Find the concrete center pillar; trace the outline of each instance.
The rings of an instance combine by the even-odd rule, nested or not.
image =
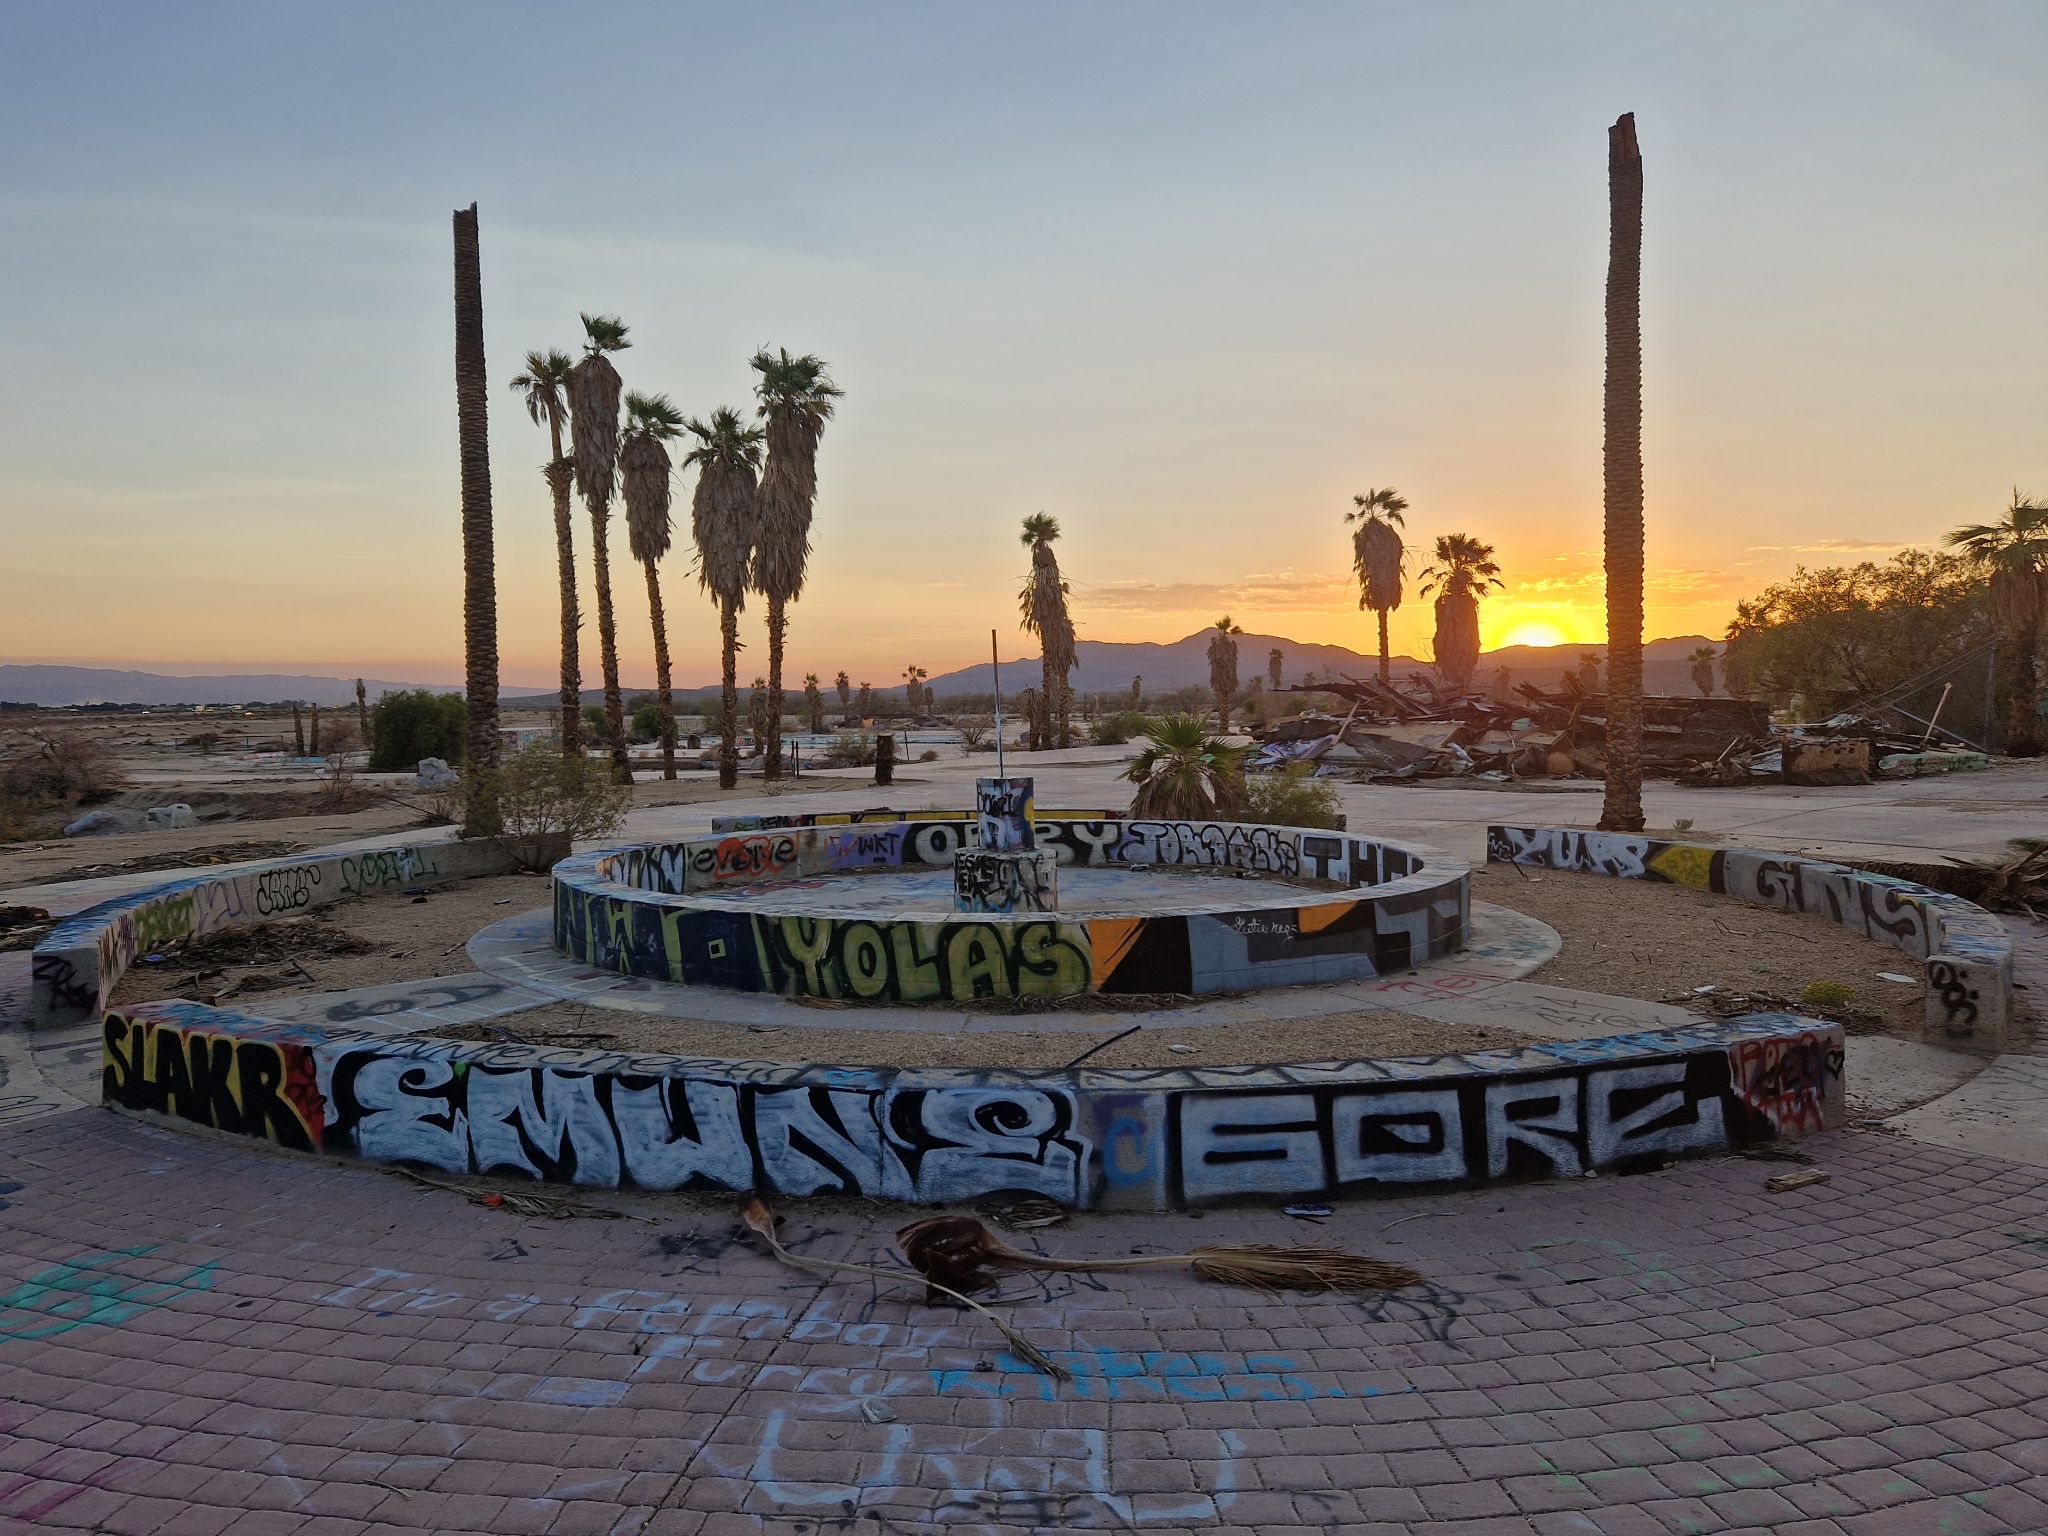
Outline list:
[[[1057,911],[1057,851],[1037,848],[1032,820],[1033,782],[1030,778],[982,778],[977,781],[977,846],[960,848],[954,855],[956,911],[986,913]]]

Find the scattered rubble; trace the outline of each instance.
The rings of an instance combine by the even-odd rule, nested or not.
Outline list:
[[[1380,783],[1449,778],[1491,782],[1603,778],[1611,700],[1568,674],[1556,691],[1518,684],[1511,701],[1477,692],[1448,693],[1417,673],[1398,686],[1347,678],[1277,690],[1332,695],[1351,706],[1342,719],[1318,711],[1278,722],[1259,733],[1247,766],[1264,771],[1310,761],[1318,773]],[[1865,784],[1876,778],[1988,767],[1984,753],[1934,745],[1932,732],[1889,712],[1836,716],[1819,724],[1776,726],[1762,701],[1712,696],[1644,695],[1643,772],[1698,787],[1772,781],[1811,786]]]

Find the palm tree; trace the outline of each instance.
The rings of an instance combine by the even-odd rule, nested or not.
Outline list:
[[[631,555],[643,565],[646,578],[657,674],[657,692],[664,779],[674,780],[676,734],[669,651],[657,565],[672,545],[671,494],[671,460],[665,444],[681,435],[684,420],[665,395],[647,396],[630,392],[625,394],[626,428],[619,450],[619,467]]]
[[[848,672],[841,668],[835,675],[835,687],[843,712],[850,707],[852,694],[851,681]]]
[[[610,580],[607,522],[616,476],[622,380],[606,354],[628,348],[627,327],[615,316],[581,314],[586,336],[585,356],[569,372],[574,480],[588,508],[593,527],[593,549],[606,722],[615,777],[623,784],[630,784],[633,776],[627,751]]]
[[[1606,355],[1603,403],[1604,556],[1608,658],[1608,707],[1603,808],[1598,825],[1602,830],[1635,832],[1643,830],[1642,785],[1643,716],[1642,661],[1645,542],[1642,448],[1641,257],[1643,214],[1643,167],[1632,114],[1622,114],[1609,130],[1610,247],[1606,297]]]
[[[355,695],[359,732],[363,748],[367,752],[373,743],[364,680],[360,677],[355,680]]]
[[[872,717],[872,690],[870,684],[864,681],[859,685],[858,694],[858,710],[859,718],[864,722]]]
[[[543,471],[552,499],[557,549],[561,615],[560,712],[559,734],[564,757],[581,756],[581,689],[577,584],[571,507],[573,463],[563,452],[563,425],[568,416],[567,391],[575,359],[558,349],[545,352],[531,351],[526,354],[526,372],[512,380],[512,388],[522,392],[531,421],[549,429],[551,456]]]
[[[2039,660],[2044,628],[2048,623],[2048,508],[2015,491],[2003,521],[1961,526],[1948,533],[1945,542],[1969,555],[1988,571],[1993,617],[2004,638],[2000,683],[2007,705],[2006,751],[2013,756],[2038,756],[2048,747],[2040,710],[2042,694]]]
[[[823,734],[825,727],[824,718],[825,706],[818,676],[814,673],[806,673],[803,680],[804,696],[808,715],[810,731],[814,735]]]
[[[928,674],[926,670],[914,664],[904,670],[906,702],[910,714],[915,718],[928,712],[929,704],[924,691],[923,680]]]
[[[1143,734],[1149,743],[1121,776],[1137,786],[1129,813],[1132,817],[1149,819],[1208,820],[1241,816],[1247,809],[1242,750],[1208,733],[1200,716],[1176,713],[1148,724]]]
[[[1131,687],[1129,703],[1133,709],[1139,707],[1142,701],[1142,674],[1133,676]]]
[[[1377,618],[1379,667],[1378,678],[1383,685],[1390,683],[1388,615],[1400,606],[1403,596],[1405,553],[1400,532],[1408,502],[1392,487],[1371,489],[1353,497],[1354,509],[1344,516],[1353,526],[1354,573],[1359,584],[1359,607],[1373,609]]]
[[[822,432],[843,392],[828,379],[825,362],[811,354],[793,358],[785,349],[772,354],[763,348],[750,361],[757,374],[758,413],[766,423],[767,456],[759,487],[759,523],[751,576],[752,586],[766,599],[769,652],[767,711],[773,723],[763,767],[765,780],[781,777],[780,725],[783,706],[783,662],[788,604],[801,597],[810,549],[809,533],[817,490],[816,456]]]
[[[1284,657],[1281,649],[1276,647],[1269,650],[1267,661],[1267,676],[1273,689],[1277,691],[1281,688],[1283,680]]]
[[[1601,681],[1601,656],[1596,652],[1581,652],[1577,670],[1580,683],[1587,692],[1599,692]]]
[[[765,752],[765,744],[771,733],[779,734],[769,717],[767,708],[768,700],[766,679],[757,675],[750,688],[748,703],[749,728],[753,737],[757,753]]]
[[[1042,688],[1039,709],[1044,721],[1043,729],[1033,728],[1041,748],[1066,742],[1069,705],[1065,680],[1076,661],[1075,631],[1067,604],[1071,586],[1062,576],[1052,546],[1061,534],[1055,517],[1041,511],[1023,519],[1021,541],[1031,552],[1032,572],[1018,594],[1023,629],[1037,638],[1041,649]]]
[[[1712,696],[1715,685],[1715,664],[1718,654],[1712,645],[1695,648],[1690,654],[1690,675],[1695,687],[1702,697]]]
[[[722,684],[719,782],[722,789],[736,787],[738,770],[736,731],[738,707],[736,678],[737,618],[744,605],[756,531],[757,477],[762,458],[763,428],[746,424],[737,410],[721,406],[707,422],[690,418],[683,425],[699,441],[683,461],[697,468],[699,476],[692,503],[692,534],[697,551],[700,585],[717,603],[720,615]]]
[[[1488,586],[1501,587],[1492,546],[1466,534],[1450,534],[1437,537],[1434,547],[1436,564],[1424,570],[1421,596],[1436,590],[1433,650],[1435,665],[1447,684],[1457,691],[1467,687],[1477,664],[1479,652],[1478,604]]]
[[[502,831],[496,770],[499,759],[498,714],[498,661],[492,499],[490,486],[487,392],[477,206],[473,204],[453,213],[456,394],[464,568],[464,611],[467,787],[463,836],[495,836]]]
[[[1234,636],[1243,632],[1227,615],[1218,621],[1208,643],[1207,652],[1211,688],[1216,697],[1220,731],[1227,733],[1231,729],[1230,718],[1231,701],[1239,688],[1238,651]]]

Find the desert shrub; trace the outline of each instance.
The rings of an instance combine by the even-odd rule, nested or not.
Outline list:
[[[646,742],[659,739],[662,731],[662,718],[658,700],[647,698],[634,706],[630,719],[630,738],[637,742]]]
[[[987,740],[993,723],[990,718],[981,716],[969,716],[959,719],[956,723],[963,754],[970,754],[982,748]]]
[[[1095,721],[1089,729],[1089,740],[1096,745],[1120,745],[1143,733],[1150,722],[1147,716],[1140,712],[1126,710],[1110,713]]]
[[[1810,1006],[1829,1008],[1842,1008],[1856,1001],[1854,987],[1844,983],[1829,981],[1815,981],[1806,985],[1801,992],[1801,1002]]]
[[[608,730],[608,721],[605,707],[600,704],[587,704],[582,707],[581,714],[584,727],[596,739],[600,741],[605,740]]]
[[[36,727],[18,733],[0,748],[0,794],[27,810],[91,804],[103,800],[128,781],[108,749],[94,738],[67,727]]]
[[[496,789],[503,832],[499,839],[526,868],[545,868],[565,851],[564,842],[606,836],[618,830],[631,804],[632,790],[612,781],[609,762],[600,758],[564,757],[556,743],[542,741],[511,751],[486,776]]]
[[[1247,820],[1272,825],[1337,829],[1344,825],[1338,797],[1331,785],[1315,776],[1312,763],[1293,763],[1278,772],[1249,776]]]
[[[919,753],[918,761],[923,762],[937,761],[940,756],[938,751],[931,749],[927,749]]]
[[[180,744],[187,748],[196,748],[206,755],[210,755],[215,749],[225,743],[227,739],[222,733],[211,731],[202,731],[187,738]]]
[[[821,766],[837,768],[873,765],[875,760],[876,749],[873,737],[865,731],[855,736],[839,735],[820,752]]]
[[[386,692],[372,708],[372,732],[374,747],[369,765],[372,772],[412,771],[423,758],[434,757],[455,765],[463,760],[466,728],[466,707],[463,696],[420,689]]]

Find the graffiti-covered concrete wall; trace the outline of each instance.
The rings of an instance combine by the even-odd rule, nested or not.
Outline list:
[[[1304,829],[1229,823],[1036,818],[1035,845],[1068,865],[1161,865],[1267,873],[1327,883],[1329,891],[1274,891],[1259,905],[1236,911],[1072,919],[1028,913],[889,918],[853,909],[841,916],[775,913],[772,883],[861,869],[951,865],[955,851],[974,846],[975,820],[957,813],[949,819],[776,829],[578,856],[555,868],[554,943],[559,951],[601,969],[695,985],[889,1003],[1086,992],[1195,994],[1368,978],[1404,970],[1464,946],[1469,920],[1468,868],[1397,844]],[[691,903],[691,893],[756,886],[749,904]]]
[[[1688,885],[1758,904],[1821,916],[1922,961],[1928,986],[1927,1029],[1930,1034],[1998,1045],[2007,1037],[2013,1006],[2013,962],[2010,936],[1995,916],[1959,897],[1914,883],[1835,863],[1782,854],[1571,829],[1492,826],[1488,832],[1488,861]]]
[[[287,1147],[470,1172],[649,1190],[754,1188],[783,1195],[839,1193],[936,1203],[1025,1191],[1078,1207],[1162,1209],[1241,1199],[1391,1192],[1634,1167],[1839,1124],[1842,1114],[1840,1029],[1778,1014],[1653,1033],[1437,1057],[1225,1069],[1035,1072],[844,1069],[386,1036],[268,1021],[196,1004],[165,1001],[118,1010],[104,1020],[105,1102]]]
[[[196,935],[283,918],[365,894],[512,871],[513,855],[493,843],[453,841],[297,857],[225,873],[191,877],[158,885],[91,907],[56,926],[36,945],[32,959],[31,1027],[56,1027],[98,1017],[119,978],[136,956]]]

